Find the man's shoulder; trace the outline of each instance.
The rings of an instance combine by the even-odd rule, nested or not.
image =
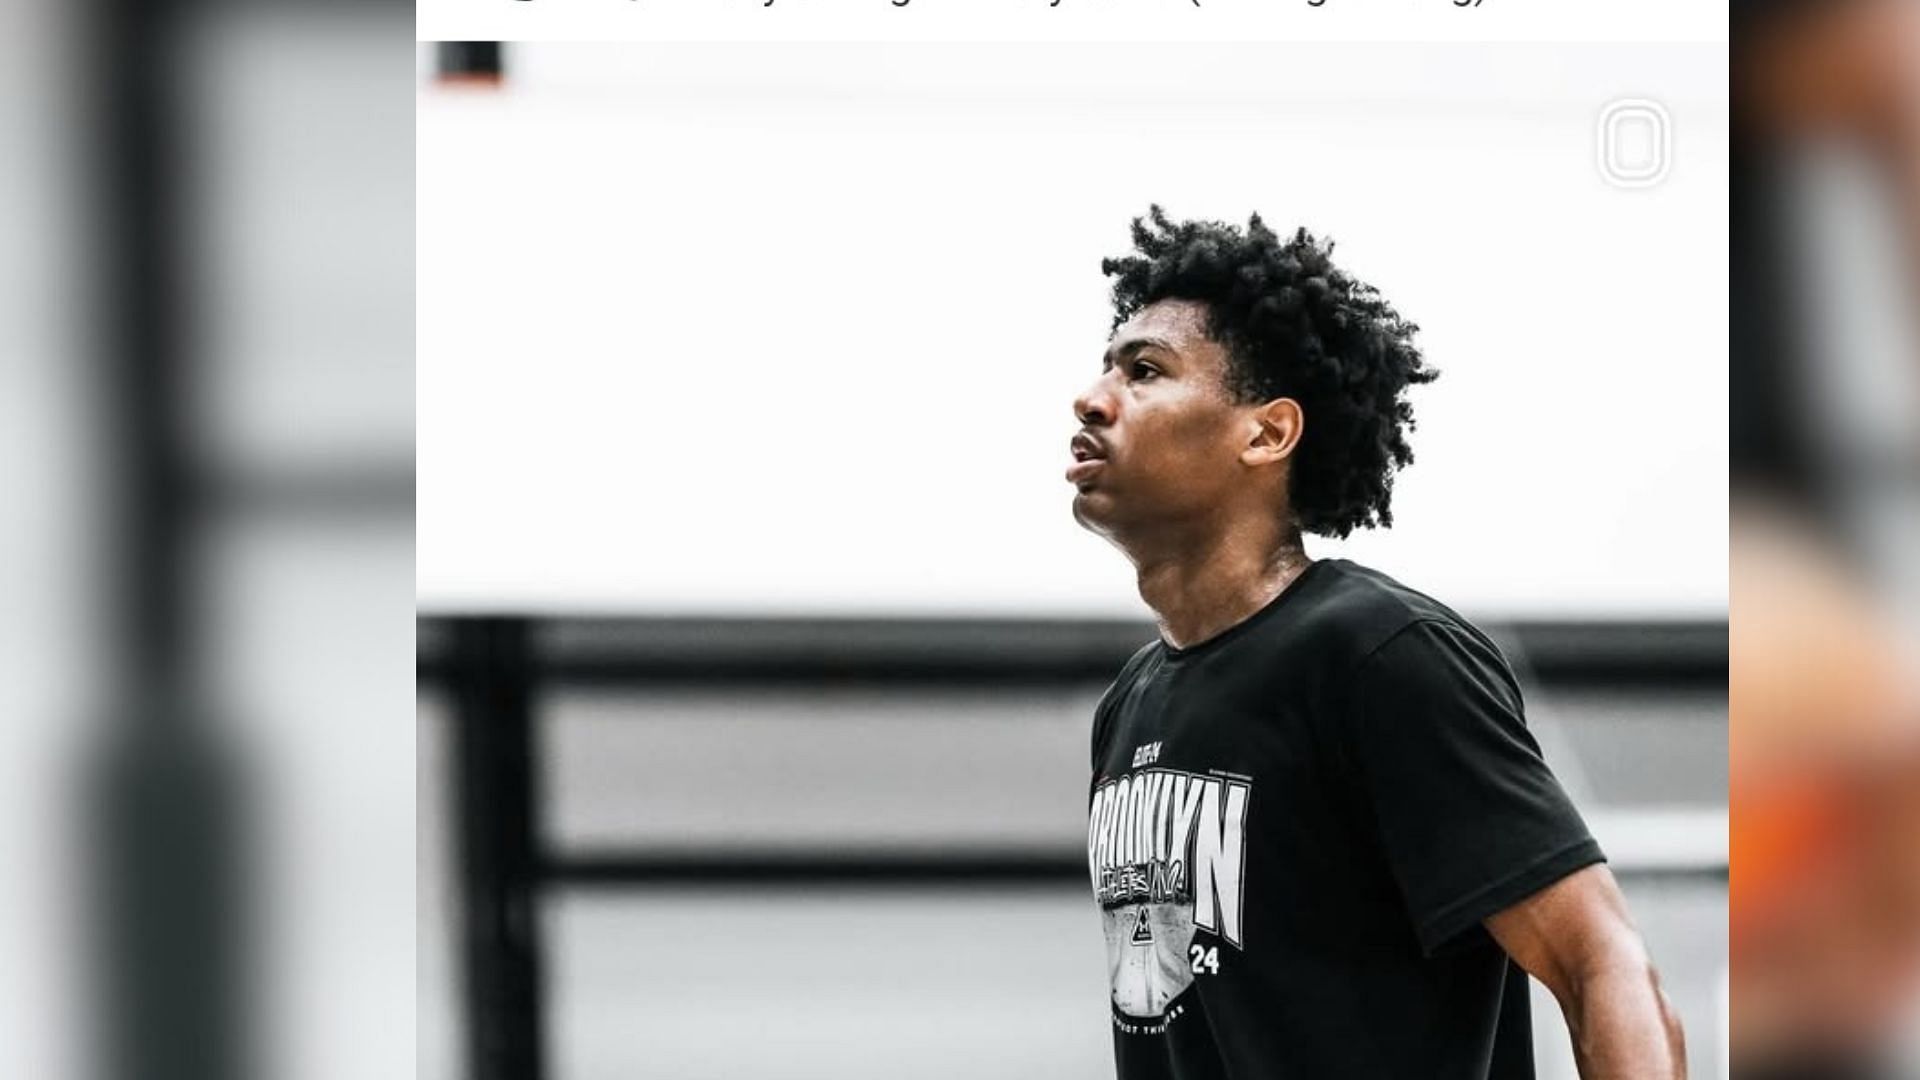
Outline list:
[[[1157,639],[1139,648],[1125,664],[1101,697],[1094,710],[1092,738],[1096,770],[1110,734],[1112,712],[1116,702],[1127,695],[1131,687],[1140,677],[1141,671],[1158,651],[1160,643]]]
[[[1288,629],[1315,643],[1329,662],[1360,662],[1413,625],[1435,624],[1484,642],[1484,636],[1467,619],[1439,600],[1376,569],[1344,559],[1323,559],[1310,589],[1304,590],[1298,608],[1287,621]]]
[[[1149,668],[1155,657],[1164,651],[1163,642],[1157,637],[1138,648],[1120,669],[1109,690],[1110,696],[1114,691],[1123,689],[1140,678],[1144,669]]]

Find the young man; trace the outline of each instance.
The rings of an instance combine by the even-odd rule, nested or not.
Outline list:
[[[1254,216],[1244,231],[1215,222],[1173,222],[1157,207],[1134,227],[1135,254],[1107,261],[1117,315],[1100,376],[1076,401],[1070,480],[1076,521],[1115,544],[1135,564],[1140,594],[1157,615],[1161,636],[1132,657],[1095,711],[1088,849],[1108,950],[1117,1073],[1123,1079],[1477,1080],[1533,1076],[1526,972],[1553,991],[1568,1019],[1582,1078],[1650,1080],[1685,1076],[1683,1036],[1598,848],[1529,735],[1514,677],[1489,639],[1444,605],[1348,560],[1309,560],[1300,537],[1389,524],[1392,473],[1410,462],[1408,387],[1434,378],[1412,341],[1416,327],[1330,261],[1331,249],[1303,231],[1284,241]]]

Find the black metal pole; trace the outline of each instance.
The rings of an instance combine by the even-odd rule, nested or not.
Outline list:
[[[455,819],[459,833],[464,980],[469,1075],[476,1080],[540,1080],[544,1075],[543,961],[537,899],[538,867],[532,671],[525,620],[483,617],[458,623],[452,641],[452,687],[454,702]]]
[[[189,296],[193,270],[182,192],[187,124],[182,100],[188,79],[179,42],[185,4],[177,1],[95,0],[86,10],[91,135],[87,159],[93,198],[91,266],[99,312],[95,350],[100,362],[108,514],[114,543],[108,581],[116,606],[115,670],[139,701],[187,696],[198,659],[196,626],[190,616],[195,588],[189,496],[192,452],[186,435],[192,384]],[[149,710],[152,723],[174,722],[179,710]]]
[[[97,662],[110,713],[81,787],[89,840],[89,892],[99,1053],[94,1073],[108,1080],[234,1080],[255,1074],[250,846],[244,773],[204,703],[195,565],[196,523],[189,498],[195,473],[188,431],[193,379],[191,224],[183,209],[190,127],[183,32],[187,0],[93,0],[78,9],[86,101],[83,113],[93,248],[89,262],[97,313],[93,346],[103,444],[103,512],[112,546],[101,552],[115,635]]]

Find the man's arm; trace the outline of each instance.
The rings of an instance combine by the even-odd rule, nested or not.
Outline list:
[[[1585,1080],[1684,1080],[1686,1073],[1684,1034],[1639,936],[1627,917],[1624,900],[1608,868],[1597,864],[1571,874],[1485,920],[1486,928],[1518,965],[1549,988],[1559,1002],[1568,1023],[1580,1076]]]

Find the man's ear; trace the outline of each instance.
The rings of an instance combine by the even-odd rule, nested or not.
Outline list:
[[[1242,462],[1250,466],[1270,464],[1288,459],[1297,447],[1304,432],[1304,414],[1297,402],[1289,398],[1278,398],[1267,402],[1254,411],[1252,417],[1255,427],[1252,437],[1241,455]]]

